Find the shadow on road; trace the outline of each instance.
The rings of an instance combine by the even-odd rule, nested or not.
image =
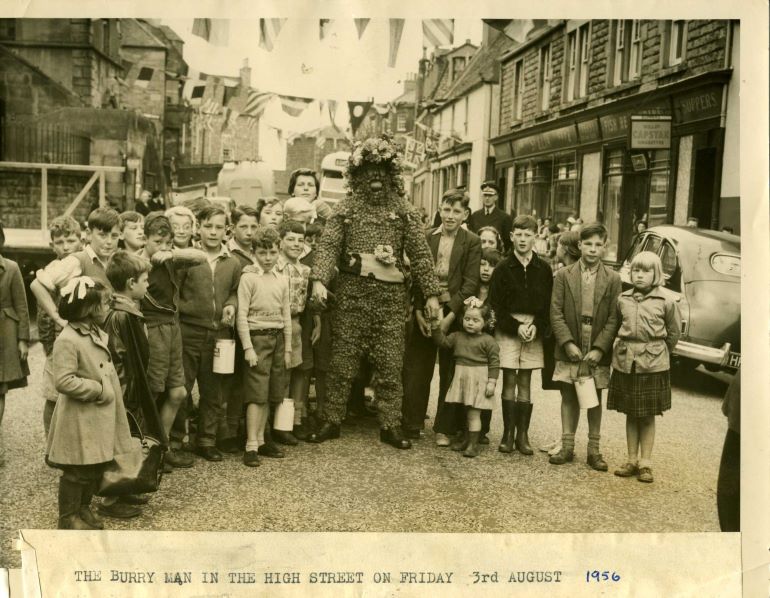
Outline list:
[[[733,376],[733,375],[722,372],[709,372],[702,365],[696,369],[674,366],[671,371],[671,380],[672,386],[686,392],[693,393],[715,398],[722,399]]]

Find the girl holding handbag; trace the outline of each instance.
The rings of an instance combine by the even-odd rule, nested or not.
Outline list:
[[[132,451],[130,432],[119,380],[110,355],[107,335],[97,326],[104,320],[109,308],[110,292],[104,285],[86,276],[71,279],[61,290],[60,315],[69,322],[55,342],[52,355],[55,387],[59,394],[50,427],[46,455],[46,463],[63,470],[59,485],[59,529],[74,529],[79,530],[102,529],[103,525],[90,509],[91,501],[100,483],[104,470],[117,455]]]

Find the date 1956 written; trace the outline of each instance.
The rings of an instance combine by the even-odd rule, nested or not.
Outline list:
[[[585,579],[586,583],[597,582],[618,582],[621,578],[620,574],[614,571],[587,570],[586,572]]]

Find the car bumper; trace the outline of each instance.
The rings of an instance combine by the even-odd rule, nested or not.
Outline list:
[[[730,352],[731,344],[726,342],[722,347],[711,347],[687,341],[680,340],[674,349],[674,354],[681,357],[708,364],[724,368],[735,369],[735,366],[731,362],[731,355],[737,355]],[[738,361],[740,360],[740,356],[738,356]]]

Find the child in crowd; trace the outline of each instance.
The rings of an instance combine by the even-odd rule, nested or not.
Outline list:
[[[132,451],[131,438],[118,375],[111,360],[107,335],[99,326],[104,320],[109,308],[110,294],[109,288],[86,275],[70,279],[61,290],[60,315],[68,323],[54,343],[53,356],[55,384],[59,395],[51,423],[46,453],[46,461],[50,466],[60,468],[63,472],[59,484],[59,528],[81,530],[102,529],[103,525],[90,509],[91,500],[97,490],[105,468],[116,455]]]
[[[222,391],[227,400],[226,409],[226,421],[219,434],[217,446],[222,451],[228,453],[238,453],[243,444],[238,442],[239,438],[245,439],[245,421],[243,417],[243,380],[244,362],[240,357],[243,353],[239,335],[235,333],[235,353],[237,357],[235,361],[234,372],[232,376],[222,377]],[[253,239],[259,227],[259,218],[255,209],[248,206],[238,206],[233,208],[230,215],[232,226],[232,236],[228,242],[227,246],[232,255],[238,259],[242,269],[247,266],[256,263],[253,248]]]
[[[268,197],[266,198],[260,198],[257,203],[256,209],[260,225],[277,229],[284,217],[283,209],[283,205],[279,199],[275,197]]]
[[[454,366],[454,374],[445,399],[445,402],[466,405],[467,429],[463,439],[453,443],[450,448],[455,451],[463,451],[464,457],[476,457],[479,453],[479,440],[481,429],[481,414],[487,411],[491,412],[494,406],[493,397],[499,374],[499,348],[497,342],[483,330],[490,317],[490,307],[475,297],[469,297],[464,302],[462,325],[463,330],[445,336],[437,318],[432,324],[432,336],[437,345],[453,352]]]
[[[165,439],[147,376],[149,360],[149,348],[144,317],[140,310],[140,302],[144,297],[149,286],[148,275],[151,266],[149,261],[125,250],[118,250],[108,262],[107,275],[114,289],[109,312],[102,326],[109,336],[109,347],[120,384],[126,410],[132,415],[142,431],[150,433],[161,441]],[[140,504],[146,504],[147,498],[137,495],[104,498],[97,508],[98,513],[104,516],[125,519],[137,516],[141,513]]]
[[[259,465],[258,450],[264,443],[264,435],[269,413],[268,403],[277,404],[284,398],[286,370],[291,363],[292,355],[291,347],[292,333],[290,290],[288,279],[274,268],[279,256],[279,235],[273,228],[264,226],[256,234],[254,240],[256,264],[244,268],[238,291],[237,330],[244,348],[244,357],[248,367],[244,374],[244,401],[247,405],[246,412],[247,439],[243,461],[246,466],[255,467]]]
[[[0,256],[0,334],[2,349],[0,349],[0,424],[2,424],[7,390],[26,386],[28,373],[27,360],[30,331],[29,313],[24,285],[21,272],[16,262]],[[3,249],[5,240],[4,229],[0,222],[0,253]],[[0,465],[4,463],[3,447],[0,443]]]
[[[289,379],[289,396],[294,400],[295,420],[294,433],[273,430],[273,437],[282,444],[297,445],[297,438],[305,440],[308,433],[301,418],[307,415],[305,402],[309,384],[309,371],[300,368],[305,353],[303,343],[312,345],[317,339],[320,332],[320,318],[314,318],[312,333],[303,333],[301,321],[307,302],[310,267],[300,262],[305,246],[304,240],[305,226],[302,222],[286,220],[279,226],[280,244],[280,254],[274,269],[285,274],[289,282],[292,323],[292,358],[287,375]]]
[[[146,245],[140,255],[153,263],[148,278],[148,290],[141,302],[141,310],[146,320],[150,358],[147,370],[148,382],[156,400],[160,405],[160,415],[164,434],[169,435],[178,410],[187,396],[183,366],[181,330],[178,317],[179,287],[178,278],[186,268],[206,263],[206,256],[202,251],[192,248],[180,249],[172,247],[173,232],[170,221],[162,212],[152,212],[145,218]],[[181,451],[181,438],[171,442],[171,450],[166,453],[164,464],[166,474],[174,469],[191,467],[194,461],[192,456]]]
[[[311,308],[305,310],[301,323],[303,328],[303,362],[300,367],[307,377],[305,396],[305,403],[308,404],[311,375],[314,380],[315,401],[316,411],[320,413],[324,405],[326,394],[326,374],[329,364],[331,352],[331,309],[321,310],[319,314],[310,304]],[[305,237],[305,245],[311,249],[300,261],[304,264],[312,268],[316,253],[315,252],[316,245],[323,231],[323,221],[319,219],[306,226]],[[311,427],[312,414],[308,413],[308,423]],[[330,284],[330,291],[334,292],[334,280]],[[316,202],[313,206],[327,205]],[[310,334],[306,334],[307,330],[311,330]]]
[[[220,375],[213,373],[213,359],[217,339],[231,338],[235,317],[238,285],[241,273],[240,261],[230,253],[223,241],[228,222],[226,212],[220,206],[210,205],[199,212],[198,217],[201,247],[206,256],[206,263],[194,266],[183,272],[180,277],[179,304],[179,317],[181,329],[185,386],[189,396],[197,380],[200,398],[195,452],[208,461],[222,461],[223,455],[216,447],[217,432],[225,420],[224,400],[222,396]],[[176,426],[172,432],[178,440],[185,420],[185,409],[181,407],[177,414]]]
[[[551,324],[554,340],[553,352],[555,361],[552,379],[559,384],[562,401],[561,411],[562,429],[561,450],[549,458],[550,463],[558,465],[573,461],[575,437],[581,411],[573,382],[583,373],[591,373],[599,396],[599,405],[587,410],[588,432],[587,463],[596,471],[608,471],[608,466],[600,452],[600,437],[602,413],[601,390],[608,387],[611,353],[618,323],[615,305],[622,287],[619,275],[602,263],[608,232],[602,223],[594,223],[583,227],[579,233],[570,231],[563,233],[558,254],[562,261],[571,263],[556,272],[550,312]],[[576,253],[580,256],[576,263],[572,262],[576,251],[566,243],[579,234]]]
[[[533,451],[529,445],[528,432],[533,407],[530,398],[531,373],[533,369],[541,369],[544,364],[542,338],[547,325],[553,279],[551,268],[545,261],[534,253],[533,249],[537,228],[536,220],[531,216],[521,214],[513,222],[511,236],[514,251],[495,268],[490,284],[489,301],[497,320],[495,337],[500,346],[500,364],[503,369],[502,400],[509,419],[509,435],[503,439],[501,452],[513,452],[514,442],[517,450],[524,455],[532,455]]]
[[[61,329],[43,309],[37,309],[37,318],[38,336],[46,357],[43,374],[42,393],[45,403],[43,413],[43,419],[45,434],[48,434],[50,423],[58,393],[56,391],[54,386],[51,354],[53,349],[53,344]],[[55,256],[55,262],[65,257],[82,249],[81,228],[78,222],[72,217],[59,216],[53,219],[49,225],[50,244]],[[51,297],[55,302],[55,297]]]
[[[490,248],[483,248],[480,263],[480,287],[478,297],[484,305],[488,305],[489,286],[494,269],[502,259],[501,252],[498,250]],[[489,443],[488,435],[490,428],[492,410],[483,410],[481,413],[481,420],[482,424],[479,444],[485,445]],[[495,326],[495,316],[491,309],[487,325],[488,330],[493,334]],[[504,438],[509,425],[505,410],[503,411]]]
[[[459,317],[465,299],[478,294],[481,250],[480,238],[461,226],[468,214],[468,196],[460,189],[450,189],[442,195],[440,208],[441,226],[427,234],[426,238],[434,263],[434,269],[442,292],[439,299],[445,317],[450,311]],[[431,339],[430,324],[424,316],[425,299],[419,286],[414,286],[414,318],[411,324],[411,331],[407,338],[404,359],[404,398],[402,409],[404,434],[411,439],[418,439],[425,420],[436,357],[436,346]],[[444,400],[451,377],[452,360],[450,351],[439,349],[439,393],[434,428],[437,446],[450,446],[450,437],[462,431],[464,424],[463,412],[453,404],[446,405]],[[455,329],[461,328],[455,323]]]
[[[144,234],[144,218],[140,213],[133,211],[125,211],[120,214],[121,236],[119,244],[120,247],[132,253],[137,254],[141,252],[146,242]]]
[[[503,251],[503,242],[499,232],[493,226],[486,226],[479,229],[478,233],[477,233],[480,239],[482,251],[487,248],[496,250],[502,253]]]
[[[632,259],[630,276],[632,287],[620,295],[617,302],[617,314],[621,323],[612,358],[612,375],[610,380],[607,407],[626,414],[628,462],[614,472],[621,477],[637,476],[639,481],[649,483],[653,481],[651,458],[655,433],[655,416],[671,408],[670,357],[681,333],[679,311],[675,302],[660,290],[664,280],[660,258],[655,253],[642,251]]]
[[[36,278],[29,286],[37,301],[39,310],[41,309],[62,328],[66,325],[66,320],[59,316],[56,303],[52,297],[72,279],[81,276],[88,276],[110,289],[110,283],[106,276],[106,264],[116,249],[121,235],[119,214],[113,208],[98,208],[89,213],[87,236],[88,242],[83,250],[75,252],[59,260],[55,260],[36,273]]]
[[[175,206],[165,210],[165,216],[169,220],[173,233],[173,246],[179,249],[185,249],[192,246],[192,240],[196,230],[197,223],[196,218],[192,211],[188,208],[183,206]]]

